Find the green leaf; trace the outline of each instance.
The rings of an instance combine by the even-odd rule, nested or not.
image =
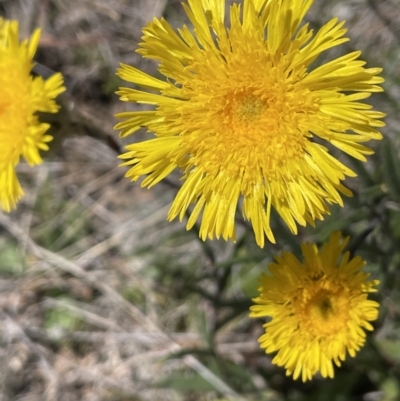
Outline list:
[[[202,377],[196,373],[192,372],[187,372],[183,374],[182,372],[172,374],[166,378],[156,383],[155,387],[160,388],[167,388],[176,390],[181,391],[191,391],[195,390],[200,391],[215,391],[216,389],[207,381]]]
[[[373,177],[369,172],[366,167],[366,163],[356,159],[347,154],[343,154],[349,162],[350,166],[349,167],[356,173],[358,178],[362,183],[364,188],[373,186],[377,183],[376,182]]]
[[[392,340],[382,339],[380,340],[376,340],[376,344],[382,355],[387,359],[395,363],[399,364],[400,362],[400,341],[396,340]]]
[[[368,215],[366,208],[361,208],[354,210],[349,210],[347,214],[344,216],[340,213],[342,209],[339,205],[334,205],[330,208],[331,212],[331,215],[326,217],[323,221],[316,221],[316,228],[314,231],[315,238],[322,242],[328,239],[330,235],[333,231],[342,231],[346,230],[349,226],[355,222],[359,222],[365,220]]]
[[[384,401],[394,401],[399,399],[400,393],[399,383],[396,379],[392,377],[389,377],[382,383],[381,388],[385,396]]]
[[[397,211],[395,211],[389,210],[389,219],[390,225],[394,235],[396,238],[400,238],[400,213]]]
[[[47,330],[57,329],[61,328],[70,331],[77,330],[82,323],[82,320],[72,312],[62,306],[57,306],[47,311],[45,317],[44,325]],[[66,303],[70,302],[68,298],[58,298]]]
[[[400,161],[398,153],[396,148],[389,139],[386,138],[383,142],[381,147],[382,165],[384,177],[384,181],[387,187],[389,193],[392,198],[396,200],[400,200]]]
[[[25,268],[24,263],[24,259],[19,248],[17,244],[5,238],[0,238],[0,275],[5,274],[20,274],[24,272]]]

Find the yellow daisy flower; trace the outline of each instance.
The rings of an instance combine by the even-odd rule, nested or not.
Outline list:
[[[239,202],[244,218],[252,222],[257,243],[262,247],[266,236],[271,242],[275,241],[270,225],[271,207],[277,211],[293,233],[297,234],[297,225],[312,224],[329,212],[327,204],[343,204],[341,194],[352,195],[341,183],[346,177],[357,175],[331,155],[326,147],[321,144],[321,139],[360,160],[373,152],[360,143],[373,139],[382,139],[376,128],[385,125],[379,120],[384,115],[361,101],[380,89],[380,68],[363,68],[365,62],[359,60],[360,52],[352,52],[316,68],[309,67],[321,53],[346,41],[344,23],[333,19],[314,33],[307,24],[300,25],[313,0],[244,0],[242,5],[234,4],[229,8],[230,22],[226,28],[224,1],[204,0],[188,0],[188,5],[183,5],[194,28],[193,33],[186,25],[176,33],[164,19],[155,19],[144,28],[143,42],[138,51],[142,56],[159,61],[159,72],[166,78],[162,81],[124,63],[117,72],[121,78],[145,89],[122,88],[117,92],[123,101],[152,105],[155,109],[119,113],[115,116],[123,121],[116,125],[122,138],[145,126],[156,138],[126,146],[123,165],[131,167],[126,176],[134,181],[147,174],[142,184],[150,188],[178,168],[183,172],[183,184],[176,196],[168,215],[169,221],[178,216],[182,220],[190,204],[195,205],[188,220],[187,229],[192,228],[202,212],[200,235],[202,239],[213,238],[235,239],[235,215]]]
[[[64,91],[62,75],[58,73],[45,80],[40,77],[32,77],[31,72],[33,65],[32,61],[40,38],[40,29],[35,30],[30,39],[19,42],[18,21],[5,21],[0,16],[0,85],[1,91],[0,104],[0,208],[9,211],[15,207],[23,192],[14,169],[19,162],[21,155],[31,165],[40,164],[42,160],[38,150],[48,150],[48,143],[53,138],[49,135],[45,135],[50,125],[39,122],[36,112],[46,112],[55,113],[59,108],[53,100],[56,96]]]
[[[350,237],[342,239],[340,232],[332,234],[319,253],[317,246],[309,243],[302,244],[303,264],[292,253],[284,252],[268,267],[269,273],[261,275],[260,297],[253,300],[257,305],[251,307],[250,317],[256,318],[266,316],[272,319],[264,325],[266,332],[259,339],[260,345],[267,353],[278,352],[271,363],[285,367],[287,375],[293,375],[294,380],[301,376],[303,381],[309,380],[319,371],[323,377],[334,377],[333,361],[339,367],[344,360],[347,352],[353,357],[364,343],[366,335],[364,330],[374,330],[369,322],[377,319],[379,303],[367,299],[369,292],[374,292],[379,280],[367,281],[368,275],[361,270],[366,263],[358,256],[351,258],[348,251],[341,255]]]

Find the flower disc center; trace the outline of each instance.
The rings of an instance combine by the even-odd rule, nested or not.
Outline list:
[[[310,332],[318,336],[325,335],[331,335],[339,332],[346,326],[348,318],[348,298],[343,289],[330,290],[320,289],[304,303],[303,310],[304,322]]]
[[[247,95],[249,96],[240,97],[232,104],[230,108],[231,114],[231,118],[237,122],[242,122],[247,123],[252,122],[258,118],[265,110],[267,106],[261,99],[256,96],[252,95]]]
[[[0,85],[2,92],[0,103],[0,145],[2,149],[3,156],[20,146],[25,134],[29,116],[29,109],[28,102],[30,83],[29,75],[25,74],[19,65],[13,60],[9,60],[5,57],[0,64]]]
[[[236,91],[225,96],[224,103],[225,103],[221,109],[222,120],[225,127],[224,132],[229,132],[234,136],[235,142],[241,145],[248,145],[253,146],[260,145],[266,138],[266,136],[271,135],[271,131],[277,119],[277,114],[273,113],[273,109],[266,98],[245,90]]]

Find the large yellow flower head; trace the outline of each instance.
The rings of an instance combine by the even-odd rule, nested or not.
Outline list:
[[[36,51],[40,36],[40,30],[36,30],[28,41],[19,42],[18,25],[17,21],[5,21],[0,17],[0,134],[0,208],[9,211],[15,207],[23,192],[18,180],[15,170],[21,156],[31,165],[40,164],[42,160],[38,150],[48,150],[47,143],[53,138],[46,134],[50,124],[40,123],[36,115],[37,111],[54,113],[59,109],[53,99],[65,90],[61,74],[55,74],[45,81],[40,77],[32,77],[31,72],[33,65],[32,59]]]
[[[257,243],[263,247],[265,235],[274,243],[274,236],[270,227],[271,207],[275,208],[293,233],[297,233],[297,224],[305,225],[323,217],[328,211],[328,204],[342,204],[341,194],[352,195],[341,183],[346,177],[356,175],[328,152],[321,139],[362,161],[373,151],[360,144],[371,139],[382,139],[375,127],[382,127],[382,113],[371,110],[371,106],[360,101],[381,90],[380,68],[365,69],[363,61],[358,60],[360,52],[353,52],[313,69],[309,67],[323,51],[347,41],[342,22],[333,19],[314,33],[307,25],[300,25],[313,0],[244,0],[242,5],[235,4],[230,7],[230,22],[226,25],[224,0],[188,0],[185,10],[194,28],[193,33],[185,26],[176,33],[164,19],[154,19],[144,30],[143,42],[138,51],[142,56],[159,61],[159,72],[167,79],[159,80],[123,63],[117,74],[123,79],[145,89],[120,88],[118,93],[123,101],[155,105],[155,110],[125,112],[116,115],[123,120],[116,127],[124,138],[145,126],[156,138],[127,146],[123,165],[132,166],[126,175],[134,181],[147,174],[142,186],[153,186],[177,168],[183,172],[183,184],[175,198],[168,216],[170,220],[179,215],[182,220],[190,204],[195,204],[186,228],[191,228],[202,212],[200,237],[235,239],[235,215],[239,202],[244,218],[252,222]]]
[[[255,305],[251,307],[250,317],[256,318],[266,316],[272,319],[264,325],[266,332],[258,340],[267,353],[278,352],[271,362],[285,368],[287,375],[293,375],[295,380],[301,376],[303,381],[309,380],[319,371],[323,377],[334,377],[333,362],[339,367],[345,359],[347,351],[352,358],[364,343],[366,335],[364,329],[370,330],[374,329],[370,323],[378,317],[378,303],[367,299],[368,293],[376,291],[375,287],[380,281],[367,281],[368,275],[361,270],[366,263],[358,256],[351,259],[349,252],[342,253],[349,238],[342,239],[341,233],[334,233],[319,252],[317,246],[309,243],[302,244],[304,260],[302,264],[292,253],[284,252],[268,268],[269,272],[261,277],[260,297],[254,299]]]

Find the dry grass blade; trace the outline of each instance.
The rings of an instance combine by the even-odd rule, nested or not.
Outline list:
[[[114,303],[116,307],[124,309],[135,321],[140,323],[142,327],[153,333],[157,333],[159,340],[163,342],[170,352],[182,351],[182,347],[178,344],[162,329],[145,315],[136,307],[124,298],[111,287],[105,283],[100,281],[95,278],[76,263],[70,261],[61,256],[39,246],[31,239],[27,241],[27,249],[31,251],[34,255],[48,264],[50,268],[57,268],[65,271],[84,281],[104,294]],[[187,355],[182,358],[185,364],[191,368],[212,385],[218,391],[233,400],[244,401],[245,399],[238,394],[230,387],[193,356]],[[0,224],[5,228],[19,241],[26,241],[26,237],[22,229],[7,216],[3,213],[0,213]]]

